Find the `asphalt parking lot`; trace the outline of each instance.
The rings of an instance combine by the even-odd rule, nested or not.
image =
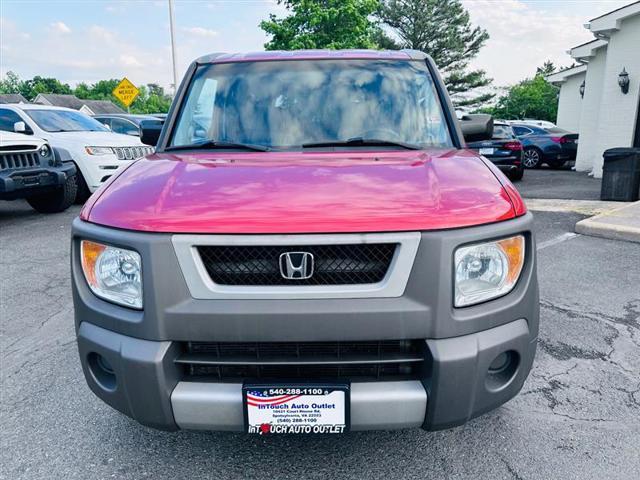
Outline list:
[[[525,198],[552,199],[595,200],[600,200],[601,184],[601,179],[596,179],[590,176],[585,172],[576,172],[567,167],[561,170],[555,170],[545,167],[538,169],[525,171],[524,180],[515,184]]]
[[[250,437],[238,434],[182,432],[166,433],[147,429],[114,411],[93,396],[85,384],[78,361],[74,335],[68,265],[70,220],[79,213],[77,206],[60,215],[38,215],[22,202],[0,202],[1,370],[1,479],[206,478],[390,478],[590,479],[595,478],[638,479],[640,473],[640,245],[569,234],[580,215],[569,213],[542,212],[535,214],[539,251],[539,273],[541,289],[541,326],[539,348],[534,368],[520,395],[500,409],[453,430],[438,432],[409,431],[354,433],[339,437]]]

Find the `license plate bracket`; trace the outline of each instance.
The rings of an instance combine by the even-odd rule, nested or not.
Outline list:
[[[348,431],[350,423],[350,390],[348,384],[338,383],[315,383],[311,384],[289,383],[244,383],[243,388],[243,403],[245,426],[245,432],[251,434],[340,434]]]

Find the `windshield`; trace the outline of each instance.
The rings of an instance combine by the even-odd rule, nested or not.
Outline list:
[[[451,141],[431,76],[424,62],[379,60],[316,60],[312,61],[268,61],[206,65],[199,68],[191,84],[174,130],[169,146],[181,146],[211,142],[229,142],[285,149],[299,148],[305,144],[343,142],[354,138],[371,139],[412,144],[422,147],[450,147]]]
[[[40,128],[48,132],[88,131],[110,131],[96,120],[82,113],[73,111],[48,109],[34,110],[24,110]]]

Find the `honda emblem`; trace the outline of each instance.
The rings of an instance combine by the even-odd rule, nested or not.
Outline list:
[[[308,279],[313,275],[314,267],[314,258],[312,254],[308,252],[286,252],[281,254],[279,259],[280,267],[280,271],[283,278],[290,280],[303,280]]]

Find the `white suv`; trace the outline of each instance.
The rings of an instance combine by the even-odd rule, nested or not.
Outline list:
[[[55,148],[63,148],[70,153],[78,169],[78,200],[84,200],[119,169],[133,161],[153,152],[153,148],[142,144],[140,140],[131,136],[113,133],[101,123],[81,112],[72,109],[34,104],[8,104],[0,106],[0,130],[11,131],[32,135],[45,139]]]

